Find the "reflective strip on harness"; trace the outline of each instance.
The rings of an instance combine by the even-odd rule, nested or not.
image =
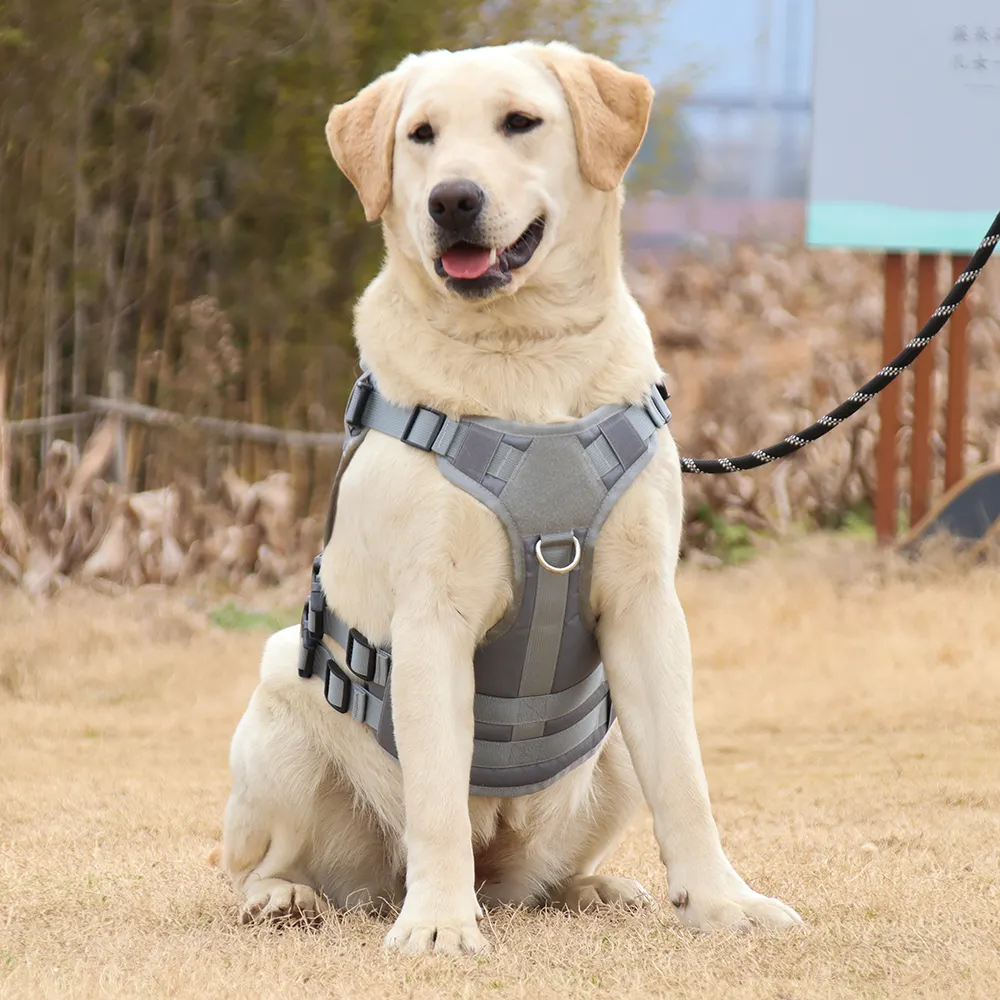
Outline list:
[[[473,766],[479,767],[500,768],[542,764],[559,757],[571,750],[594,731],[607,726],[610,710],[609,698],[605,698],[582,719],[565,729],[551,735],[528,739],[515,739],[507,742],[474,740]]]
[[[543,695],[552,691],[559,655],[568,601],[570,577],[568,572],[545,572],[538,573],[538,582],[519,689],[518,697]],[[545,546],[545,559],[554,558],[556,566],[569,566],[575,550],[579,554],[579,544],[572,532],[540,537],[538,547]],[[526,740],[543,736],[544,722],[538,722],[515,724],[512,734],[513,740]],[[551,555],[558,550],[559,558]]]

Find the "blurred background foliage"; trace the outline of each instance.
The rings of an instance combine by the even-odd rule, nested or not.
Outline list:
[[[111,372],[123,373],[126,397],[174,410],[307,429],[338,429],[347,388],[355,376],[350,304],[379,267],[379,227],[366,224],[354,193],[331,160],[322,130],[329,110],[413,50],[559,37],[611,58],[635,57],[669,0],[35,0],[0,0],[0,397],[10,420],[72,411],[75,396],[108,393]],[[137,490],[170,481],[177,469],[198,473],[192,441],[132,427],[128,433],[127,484]],[[639,185],[672,168],[673,109],[668,91],[634,177]],[[13,464],[15,494],[30,492],[52,436],[18,438]],[[241,463],[245,476],[259,476],[276,460],[255,447]],[[329,470],[309,468],[307,476],[325,478]]]

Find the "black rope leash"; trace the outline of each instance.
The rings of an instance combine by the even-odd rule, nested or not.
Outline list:
[[[681,458],[682,471],[687,473],[710,474],[724,474],[755,469],[791,454],[822,437],[869,402],[910,366],[944,326],[948,319],[962,301],[990,258],[1000,238],[1000,214],[998,214],[985,237],[946,297],[923,328],[892,361],[842,403],[808,427],[771,446],[736,457],[712,459]]]

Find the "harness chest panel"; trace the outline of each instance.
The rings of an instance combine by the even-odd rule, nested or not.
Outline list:
[[[470,794],[498,796],[522,795],[544,788],[597,751],[615,716],[597,642],[589,596],[594,547],[598,533],[613,505],[656,452],[656,431],[670,419],[665,392],[655,386],[641,405],[606,405],[576,421],[551,425],[528,425],[479,417],[454,421],[427,407],[399,407],[380,394],[368,372],[355,385],[346,411],[347,441],[337,480],[369,429],[394,436],[412,446],[436,453],[440,473],[498,515],[508,534],[515,576],[514,598],[504,618],[491,629],[475,653],[475,731]],[[391,718],[391,649],[378,647],[338,618],[326,604],[319,578],[320,557],[314,563],[312,592],[303,612],[300,675],[322,675],[328,703],[371,727],[387,752],[397,757]],[[345,649],[345,673],[322,642],[325,634]],[[326,541],[334,525],[332,508]]]

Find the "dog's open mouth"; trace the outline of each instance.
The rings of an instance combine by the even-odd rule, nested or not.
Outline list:
[[[453,279],[456,283],[473,282],[478,285],[488,283],[491,278],[505,279],[511,272],[525,266],[531,259],[541,242],[544,233],[545,219],[540,217],[533,221],[515,242],[502,250],[461,242],[455,244],[443,252],[434,262],[435,270],[440,277]]]

